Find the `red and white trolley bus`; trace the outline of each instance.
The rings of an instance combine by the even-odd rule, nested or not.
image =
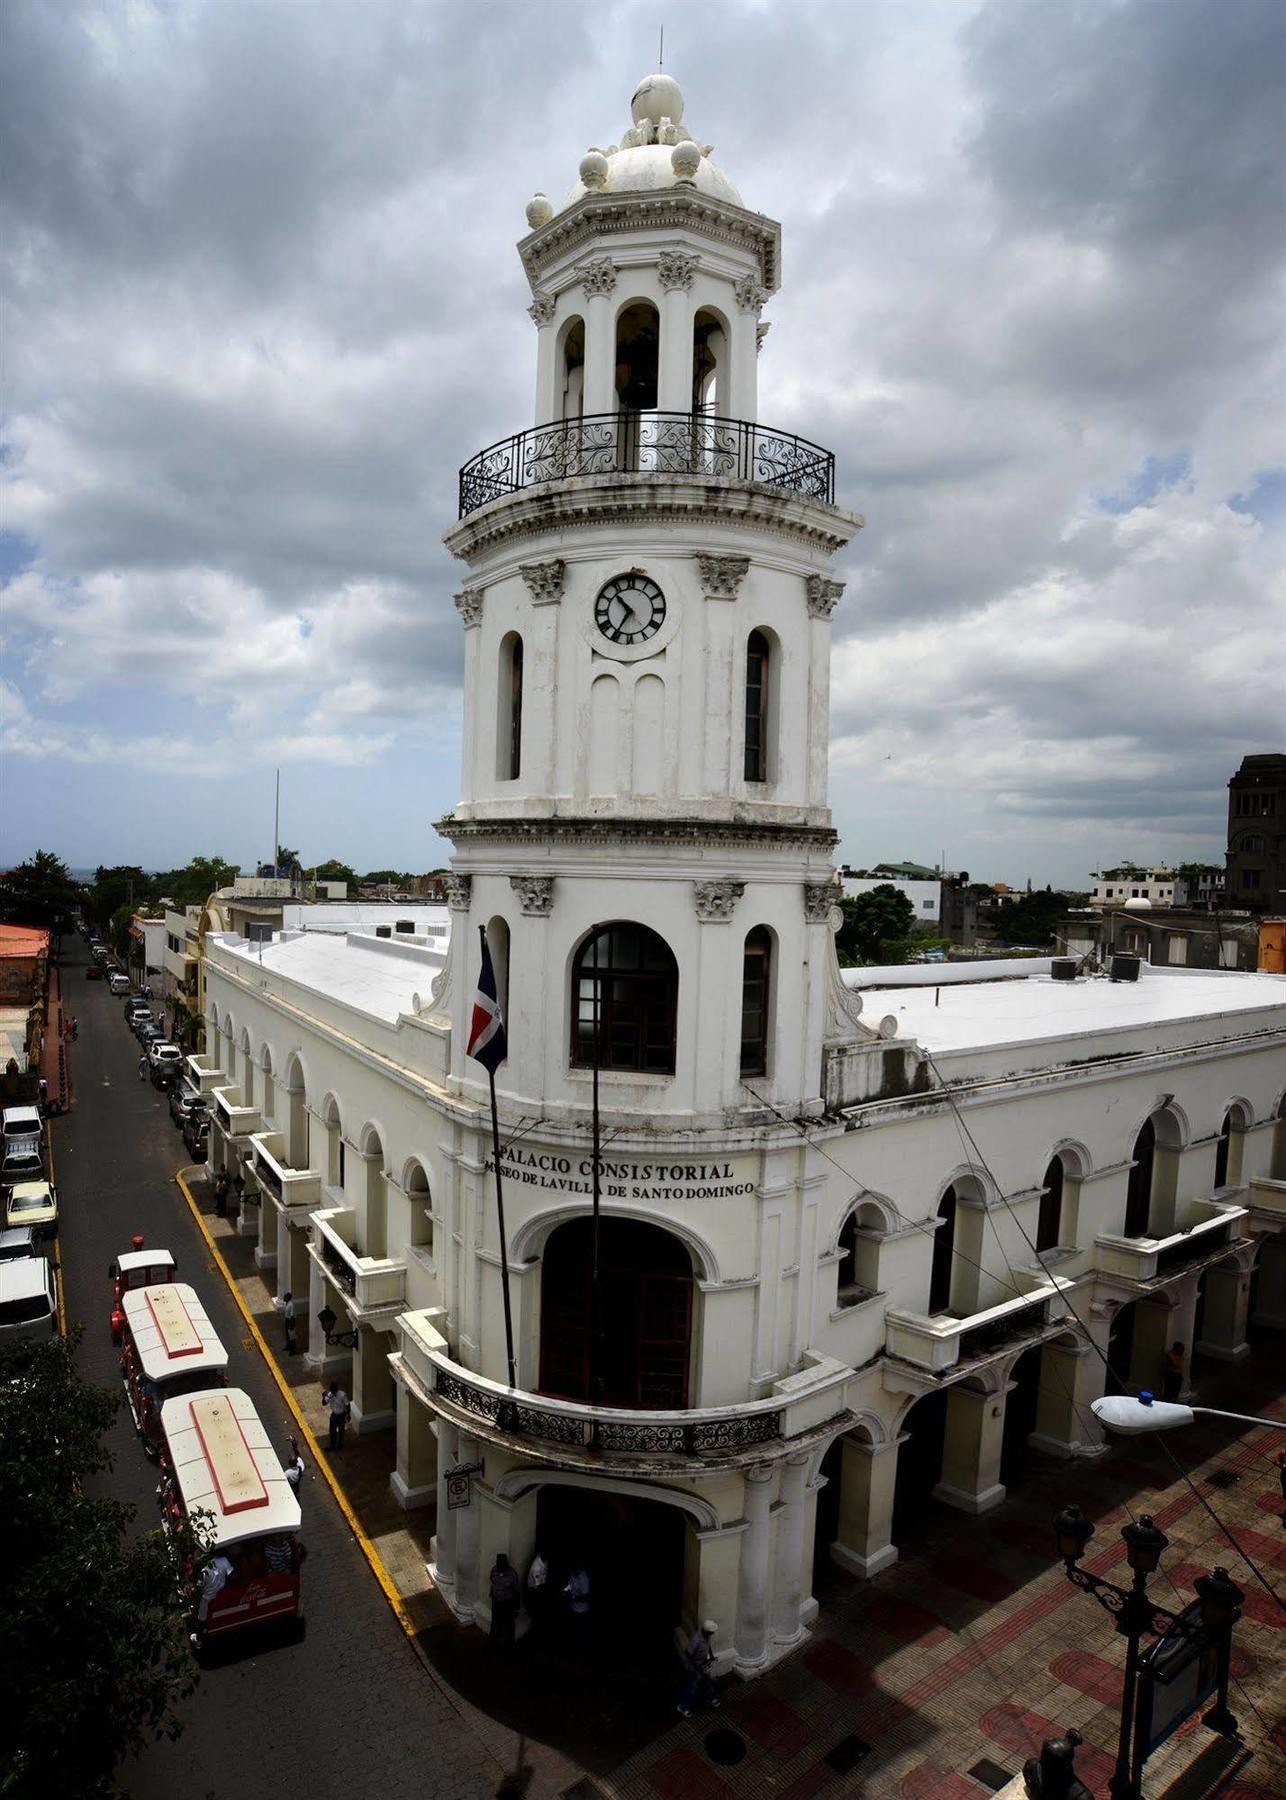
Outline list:
[[[134,1420],[149,1454],[157,1456],[161,1447],[161,1413],[164,1403],[173,1397],[222,1385],[229,1357],[193,1288],[185,1284],[163,1283],[129,1291],[122,1296],[123,1325],[121,1363],[124,1386]]]
[[[304,1553],[298,1539],[301,1508],[249,1396],[238,1388],[215,1388],[167,1400],[160,1413],[163,1440],[161,1498],[163,1521],[169,1530],[201,1509],[213,1519],[213,1540],[202,1573],[202,1596],[192,1628],[197,1645],[246,1629],[303,1617],[300,1571]]]
[[[124,1323],[122,1300],[125,1293],[151,1285],[173,1281],[177,1265],[174,1256],[166,1249],[146,1249],[142,1235],[135,1235],[131,1241],[133,1247],[109,1265],[109,1275],[113,1284],[112,1309],[110,1321],[112,1343],[120,1344]]]

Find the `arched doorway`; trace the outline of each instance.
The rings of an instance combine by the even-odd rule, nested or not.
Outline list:
[[[898,1428],[906,1437],[899,1447],[893,1511],[892,1540],[900,1546],[925,1535],[927,1515],[938,1514],[939,1503],[933,1498],[933,1490],[941,1478],[949,1389],[943,1388],[924,1395],[912,1405]]]
[[[1131,1392],[1131,1378],[1135,1325],[1136,1303],[1132,1302],[1118,1307],[1110,1323],[1107,1348],[1108,1367],[1105,1382],[1105,1394],[1112,1395]]]
[[[1034,1454],[1027,1441],[1036,1428],[1043,1363],[1044,1344],[1036,1344],[1024,1351],[1014,1364],[1009,1376],[1009,1391],[1006,1395],[1000,1466],[1000,1480],[1008,1492],[1021,1486],[1024,1474],[1032,1473]]]
[[[644,1221],[607,1217],[600,1224],[598,1320],[599,1342],[594,1355],[593,1221],[582,1216],[557,1228],[548,1239],[542,1262],[540,1388],[547,1394],[614,1407],[678,1410],[688,1405],[693,1273],[689,1253],[678,1237]]]
[[[591,1665],[644,1682],[672,1682],[674,1662],[673,1633],[681,1618],[687,1523],[682,1510],[662,1502],[594,1487],[547,1484],[537,1495],[536,1543],[550,1566],[550,1585],[557,1596],[578,1564],[583,1564],[590,1579],[589,1652]],[[549,1647],[557,1652],[567,1647],[568,1620],[561,1604],[549,1622]]]

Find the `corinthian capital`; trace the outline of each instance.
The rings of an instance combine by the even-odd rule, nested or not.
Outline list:
[[[608,258],[599,258],[581,265],[576,273],[586,299],[599,295],[611,295],[617,280],[617,270]]]
[[[659,255],[657,269],[659,283],[663,289],[690,289],[693,285],[695,274],[699,265],[699,258],[696,254],[677,250],[663,250]]]
[[[744,891],[745,883],[731,878],[714,879],[694,883],[694,904],[698,919],[702,922],[727,922],[731,920],[736,903]]]
[[[715,555],[698,553],[696,557],[704,597],[709,600],[735,600],[742,582],[750,565],[750,557],[743,555]]]
[[[845,583],[831,578],[814,574],[806,578],[807,603],[810,616],[820,619],[830,619],[845,588]]]
[[[740,310],[759,314],[768,297],[766,291],[758,280],[753,275],[746,275],[734,285],[734,296]]]
[[[527,310],[534,324],[539,328],[553,321],[556,310],[556,299],[552,296],[538,292],[534,295],[533,302]]]
[[[523,914],[535,916],[548,916],[552,910],[554,893],[554,876],[524,875],[510,875],[510,885],[517,896]]]
[[[483,589],[466,587],[452,597],[460,616],[465,629],[480,626],[483,612]]]
[[[529,590],[534,605],[557,603],[563,597],[565,564],[561,558],[552,558],[544,561],[521,565],[519,571]]]

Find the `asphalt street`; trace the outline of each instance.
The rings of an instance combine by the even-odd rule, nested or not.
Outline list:
[[[135,1800],[247,1800],[289,1794],[381,1795],[381,1800],[478,1800],[495,1795],[503,1773],[409,1645],[329,1491],[310,1466],[302,1494],[306,1631],[298,1643],[248,1644],[243,1654],[203,1673],[197,1693],[182,1709],[186,1727],[177,1742],[158,1744],[120,1773]],[[123,1020],[123,1000],[84,976],[89,954],[78,939],[67,939],[63,969],[67,1008],[80,1018],[73,1054],[74,1109],[52,1127],[68,1320],[85,1325],[79,1360],[84,1375],[105,1385],[119,1384],[118,1352],[109,1339],[109,1264],[136,1232],[177,1257],[180,1278],[194,1285],[229,1353],[229,1382],[248,1391],[284,1457],[292,1424],[283,1400],[203,1242],[173,1177],[188,1161],[181,1136],[169,1118],[166,1096],[137,1075],[138,1045]],[[124,1406],[112,1431],[112,1491],[136,1505],[143,1526],[157,1522],[155,1467],[145,1456]]]

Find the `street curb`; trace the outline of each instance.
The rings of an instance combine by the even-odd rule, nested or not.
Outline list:
[[[221,1252],[192,1193],[185,1177],[195,1171],[196,1165],[190,1165],[176,1172],[175,1178],[209,1251],[213,1256],[280,1392],[305,1441],[312,1445],[316,1464],[407,1637],[414,1640],[416,1630],[374,1545],[364,1529],[321,1451],[321,1445],[281,1372],[268,1344],[241,1293],[236,1279]]]
[[[65,1341],[68,1333],[61,1250],[61,1218],[60,1214],[60,1229],[55,1238],[53,1261],[54,1265],[59,1334]],[[50,1186],[57,1191],[52,1128],[51,1122],[47,1117],[44,1123]]]

